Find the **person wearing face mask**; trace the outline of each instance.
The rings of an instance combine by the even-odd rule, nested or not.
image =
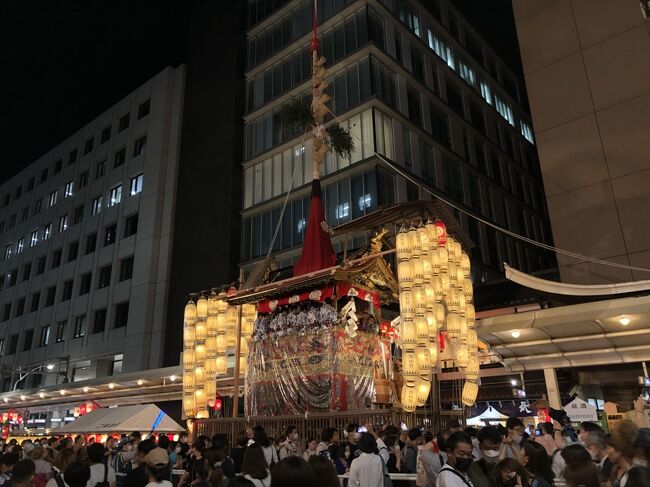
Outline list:
[[[358,441],[360,435],[358,431],[359,425],[355,423],[350,424],[346,427],[346,431],[345,452],[344,457],[347,463],[348,467],[350,467],[353,461],[358,455]]]
[[[483,485],[494,485],[496,481],[496,471],[495,466],[501,460],[502,448],[501,437],[497,429],[492,426],[488,426],[481,429],[478,433],[477,438],[481,457],[478,461],[474,461],[468,472],[470,478],[476,487]]]
[[[496,467],[498,474],[498,480],[496,484],[499,487],[532,487],[533,483],[533,479],[531,475],[517,460],[510,458],[506,458],[498,463]]]
[[[558,447],[554,439],[553,423],[540,423],[538,426],[539,436],[533,436],[535,442],[543,446],[549,456],[553,456]]]
[[[610,477],[610,481],[613,487],[636,487],[629,484],[629,472],[632,468],[634,464],[635,450],[633,444],[638,433],[638,429],[636,425],[628,420],[623,420],[615,425],[607,442],[608,446],[607,451],[608,456],[614,464]]]
[[[286,428],[285,439],[280,445],[279,452],[279,459],[281,460],[290,456],[302,456],[302,452],[300,447],[298,429],[294,426],[290,426]]]
[[[601,482],[605,482],[609,478],[613,465],[612,461],[608,458],[607,451],[607,444],[605,432],[601,430],[595,430],[588,433],[584,436],[584,444],[591,456],[592,462],[598,467],[600,475]]]
[[[503,439],[503,442],[506,446],[506,457],[516,459],[520,458],[521,443],[523,442],[525,429],[521,420],[515,417],[510,417],[506,422],[506,426],[508,433]]]
[[[520,462],[533,477],[532,487],[550,487],[553,482],[554,476],[551,466],[551,461],[543,447],[537,443],[529,441],[524,441],[522,445]]]
[[[475,487],[467,472],[472,464],[472,445],[471,438],[463,432],[458,432],[453,434],[447,439],[446,443],[448,459],[447,464],[442,467],[438,475],[436,482],[436,487]]]

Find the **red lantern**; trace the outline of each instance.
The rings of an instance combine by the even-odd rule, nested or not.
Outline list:
[[[20,425],[21,424],[23,423],[23,419],[22,415],[17,415],[17,421]]]
[[[18,414],[15,412],[11,412],[10,415],[10,419],[15,422],[17,420]]]
[[[93,403],[89,402],[87,403],[86,404],[86,413],[89,413],[93,411],[94,407]]]
[[[5,423],[9,420],[9,413],[6,412],[2,414],[2,422]]]
[[[215,399],[214,404],[214,408],[216,411],[220,411],[222,408],[222,399],[218,397],[218,398]]]
[[[9,431],[9,426],[7,425],[3,425],[2,428],[2,438],[6,439],[8,437]]]
[[[214,408],[215,404],[215,399],[210,399],[208,402],[208,406],[212,408]]]
[[[389,328],[390,327],[388,322],[385,321],[380,323],[380,334],[383,336],[387,335]]]
[[[84,402],[79,408],[79,414],[81,415],[85,415],[86,413],[86,405]]]
[[[439,245],[445,245],[447,241],[447,232],[445,224],[442,221],[438,220],[433,223],[433,224],[436,228],[436,234],[438,238],[438,241]]]
[[[231,286],[227,291],[227,295],[229,296],[233,296],[237,294],[238,293],[237,289],[233,286]]]

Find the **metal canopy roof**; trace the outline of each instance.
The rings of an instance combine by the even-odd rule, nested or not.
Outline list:
[[[477,326],[479,337],[490,345],[491,350],[501,356],[506,367],[513,371],[637,362],[650,360],[650,296],[607,300],[481,319]],[[627,326],[622,325],[620,319],[624,316],[631,320]],[[515,338],[511,335],[515,329],[521,335]]]

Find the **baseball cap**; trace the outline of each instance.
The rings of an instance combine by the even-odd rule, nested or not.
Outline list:
[[[168,452],[162,448],[156,447],[146,454],[144,458],[144,462],[151,467],[155,468],[167,466],[169,462]]]

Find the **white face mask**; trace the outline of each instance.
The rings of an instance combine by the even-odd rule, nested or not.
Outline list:
[[[513,436],[513,442],[517,444],[520,444],[523,440],[523,435],[520,435],[518,434]]]
[[[485,458],[497,458],[500,456],[500,452],[496,450],[482,450],[482,453]]]
[[[182,452],[181,451],[181,447],[179,446],[175,448],[175,452],[178,453]]]

